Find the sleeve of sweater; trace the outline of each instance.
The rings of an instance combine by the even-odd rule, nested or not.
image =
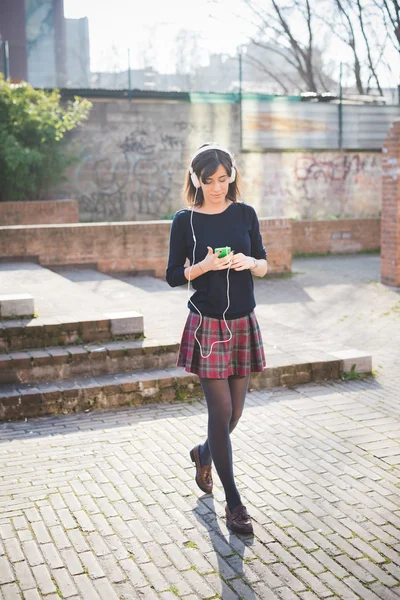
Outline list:
[[[251,256],[257,259],[267,259],[267,254],[266,250],[264,246],[260,231],[259,221],[256,212],[252,206],[251,208],[251,230],[250,234],[251,238]]]
[[[186,259],[186,247],[184,235],[182,228],[182,216],[179,212],[175,214],[171,227],[168,264],[166,272],[166,280],[171,287],[175,287],[186,284],[187,280],[184,274],[184,266]]]

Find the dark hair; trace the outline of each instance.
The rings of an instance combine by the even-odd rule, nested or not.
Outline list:
[[[192,163],[193,169],[197,176],[203,183],[216,172],[221,164],[226,170],[229,177],[233,166],[231,156],[225,151],[221,149],[211,149],[204,151],[195,157]],[[199,188],[196,195],[196,188],[191,180],[190,172],[188,169],[183,190],[183,197],[188,203],[198,207],[202,206],[204,199],[203,190]],[[236,176],[235,181],[229,184],[228,191],[226,198],[236,203],[240,195],[238,185],[238,174],[236,168]],[[203,144],[199,149],[204,147],[211,144]]]

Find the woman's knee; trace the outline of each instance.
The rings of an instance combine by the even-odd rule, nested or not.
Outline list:
[[[223,406],[220,405],[217,410],[209,411],[209,415],[211,419],[214,423],[218,422],[220,426],[224,426],[229,425],[232,419],[233,414],[232,407],[227,405]]]
[[[230,419],[230,424],[233,425],[233,424],[236,425],[240,419],[242,415],[243,411],[238,411],[237,409],[233,411],[232,410],[232,415]]]
[[[200,380],[206,400],[210,419],[213,423],[217,423],[221,426],[228,426],[231,420],[233,412],[230,389],[228,381],[221,379],[209,379],[201,378]]]

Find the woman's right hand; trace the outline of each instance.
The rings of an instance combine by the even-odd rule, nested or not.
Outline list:
[[[226,270],[229,266],[233,257],[233,253],[232,251],[223,258],[218,258],[219,253],[214,253],[211,247],[207,246],[208,252],[206,256],[201,262],[201,268],[206,272],[212,270],[212,271],[221,270]]]

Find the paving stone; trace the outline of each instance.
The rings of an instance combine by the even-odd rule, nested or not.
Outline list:
[[[13,527],[10,523],[2,523],[4,524],[0,524],[0,539],[4,540],[8,538],[13,538],[15,534]]]
[[[48,594],[56,591],[56,588],[51,578],[50,571],[46,565],[32,566],[32,571],[38,586],[42,594]]]
[[[2,593],[4,597],[4,600],[21,600],[22,596],[20,591],[18,587],[15,583],[9,583],[11,584],[7,584],[2,587]]]
[[[38,592],[37,589],[32,589],[24,592],[24,600],[41,600],[41,597]]]
[[[156,566],[156,565],[151,562],[143,563],[140,566],[140,567],[154,589],[158,592],[165,591],[169,586],[167,581],[160,570]]]
[[[67,533],[69,539],[76,552],[80,552],[89,551],[89,547],[86,541],[81,532],[77,528],[72,530],[68,530]]]
[[[26,561],[22,561],[15,564],[14,567],[16,576],[16,580],[17,580],[20,588],[24,591],[34,588],[36,584],[34,579],[30,568]]]
[[[370,585],[370,590],[373,592],[382,600],[398,600],[400,596],[400,588],[398,587],[390,589],[386,587],[380,582],[376,582]]]
[[[86,574],[78,575],[73,578],[77,588],[78,588],[81,597],[87,600],[101,600],[101,599],[94,586]]]
[[[399,584],[400,580],[400,568],[398,571],[398,576],[396,579],[384,571],[381,567],[377,565],[367,558],[357,560],[364,570],[371,572],[372,576],[382,583],[388,586],[394,586]]]
[[[308,569],[304,568],[298,568],[300,569],[295,569],[294,574],[302,580],[317,594],[319,598],[326,598],[332,595],[331,591],[322,583],[320,579],[311,573]]]
[[[53,543],[49,543],[41,545],[41,550],[44,556],[47,563],[51,569],[55,569],[59,568],[63,566],[63,562],[57,549]]]
[[[275,590],[275,594],[282,600],[294,600],[298,598],[298,595],[293,593],[288,587],[281,587]]]
[[[328,572],[323,572],[325,573],[320,574],[320,578],[326,585],[329,588],[343,600],[358,600],[359,596],[354,593],[346,584],[346,579],[340,580],[332,574]]]
[[[8,583],[15,581],[15,577],[14,577],[11,565],[6,557],[0,557],[0,585]]]
[[[51,543],[51,538],[47,529],[43,522],[39,521],[37,522],[33,522],[31,525],[33,531],[36,538],[39,544],[47,543]]]
[[[212,589],[205,578],[200,576],[196,571],[191,569],[182,572],[182,575],[187,581],[194,591],[195,590],[202,598],[207,598],[212,597],[213,593]]]
[[[163,569],[163,575],[172,587],[172,584],[177,590],[177,594],[180,596],[184,596],[193,592],[192,588],[185,579],[182,575],[181,572],[172,565]],[[218,584],[212,586],[213,591],[218,589]]]
[[[104,573],[101,567],[94,554],[90,552],[83,552],[79,554],[79,558],[82,562],[87,572],[91,579],[95,579],[97,578],[104,577]]]
[[[371,572],[366,570],[362,568],[359,561],[352,560],[349,556],[343,556],[338,556],[336,560],[344,567],[349,574],[354,575],[358,579],[367,583],[374,581],[374,577]]]
[[[183,550],[185,556],[189,562],[191,567],[194,566],[197,572],[204,574],[209,572],[213,570],[213,568],[205,557],[197,549],[188,547]]]
[[[373,592],[367,588],[359,581],[354,577],[347,577],[346,580],[346,584],[352,589],[361,597],[366,600],[380,600],[379,596],[378,596]]]
[[[44,563],[44,559],[42,554],[38,546],[35,541],[27,541],[22,543],[23,552],[30,566],[33,567]]]
[[[78,554],[72,549],[66,549],[61,551],[62,558],[64,563],[68,570],[71,575],[76,575],[84,573],[84,568]]]
[[[400,513],[398,499],[400,472],[394,459],[399,441],[400,406],[397,401],[400,355],[389,350],[400,337],[400,324],[390,317],[376,317],[398,301],[398,292],[365,283],[378,257],[360,256],[295,261],[305,271],[301,279],[330,306],[329,319],[315,300],[316,320],[305,314],[302,299],[289,308],[270,300],[271,286],[260,281],[260,290],[268,300],[257,307],[259,322],[268,335],[268,342],[293,355],[307,347],[314,352],[339,351],[342,343],[372,354],[374,366],[381,364],[374,378],[350,381],[336,380],[257,390],[247,395],[245,411],[232,437],[236,477],[254,522],[255,536],[251,542],[225,529],[223,489],[216,475],[214,496],[202,496],[195,483],[187,450],[206,438],[207,405],[202,397],[189,402],[154,403],[128,408],[0,423],[0,462],[1,484],[0,509],[0,599],[26,596],[30,600],[43,599],[56,600],[56,587],[69,600],[118,598],[169,599],[175,584],[187,600],[220,596],[225,600],[256,597],[283,600],[327,598],[400,600]],[[332,304],[328,291],[333,279],[342,277],[343,263],[355,279],[353,309],[362,315],[372,309],[377,320],[366,317],[345,325],[341,320],[348,304],[348,289],[345,298],[340,298],[341,284],[334,290],[340,300]],[[291,293],[296,301],[298,279]],[[313,284],[331,279],[329,286]],[[286,315],[285,335],[280,324]],[[144,384],[151,387],[150,372]],[[127,350],[137,352],[137,342]],[[65,359],[64,350],[54,358]],[[267,355],[274,361],[271,347]],[[25,385],[26,395],[33,390]]]
[[[289,588],[295,592],[299,592],[305,590],[305,586],[303,582],[293,575],[289,569],[283,564],[277,563],[273,563],[270,567],[273,573],[281,580],[282,584],[286,584]]]
[[[24,560],[24,555],[20,544],[17,538],[9,538],[4,541],[4,546],[7,552],[9,560],[13,563]]]
[[[128,577],[131,582],[134,586],[140,587],[144,587],[147,583],[146,579],[143,573],[131,558],[127,559],[120,560],[119,564]]]
[[[126,580],[127,576],[122,570],[119,565],[117,561],[112,554],[107,555],[99,557],[99,562],[105,574],[107,579],[112,583],[120,583]]]
[[[57,586],[61,593],[63,598],[68,598],[77,594],[77,589],[70,575],[66,569],[62,568],[63,569],[57,569],[53,571],[53,576],[56,581]]]
[[[74,529],[77,525],[77,523],[72,514],[67,508],[56,509],[57,516],[62,524],[63,528],[68,529]]]
[[[97,579],[93,584],[101,599],[104,600],[120,600],[120,599],[115,592],[109,581],[105,578],[101,579]]]
[[[244,600],[249,600],[254,599],[254,593],[250,586],[246,584],[246,582],[241,579],[234,579],[230,580],[229,584],[239,596],[241,598]]]

